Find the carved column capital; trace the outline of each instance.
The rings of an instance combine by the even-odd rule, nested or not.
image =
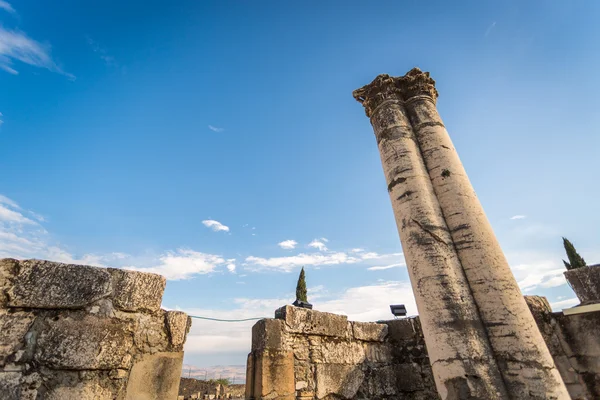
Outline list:
[[[405,75],[397,79],[397,84],[402,93],[403,100],[409,100],[414,97],[419,96],[426,96],[432,99],[435,103],[438,97],[438,93],[435,87],[435,81],[430,76],[429,72],[424,72],[415,67]]]
[[[396,82],[398,78],[392,77],[386,74],[380,74],[371,83],[353,91],[353,97],[364,106],[366,115],[370,118],[377,107],[387,101],[401,101],[402,97]]]

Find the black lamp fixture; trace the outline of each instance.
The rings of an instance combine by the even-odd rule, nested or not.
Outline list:
[[[390,309],[392,313],[395,317],[403,317],[407,315],[407,311],[405,305],[403,304],[400,304],[396,305],[390,305]]]

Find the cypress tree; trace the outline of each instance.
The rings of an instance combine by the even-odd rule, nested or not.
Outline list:
[[[563,260],[565,267],[569,270],[586,267],[585,261],[577,252],[573,244],[567,239],[563,237],[563,243],[569,262]]]
[[[302,266],[302,269],[299,276],[296,289],[296,299],[303,302],[308,303],[307,296],[307,289],[306,285],[304,268]]]

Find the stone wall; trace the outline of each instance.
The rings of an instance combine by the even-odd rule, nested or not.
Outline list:
[[[561,312],[552,312],[546,298],[538,296],[526,296],[527,302],[562,377],[573,400],[594,399],[600,399],[600,312],[594,312],[566,315]]]
[[[176,399],[183,360],[183,345],[192,322],[185,313],[159,309],[166,281],[159,275],[116,269],[62,264],[45,261],[2,259],[0,263],[0,396],[3,400],[41,399],[51,400],[124,399],[155,400]]]
[[[405,399],[436,399],[437,395],[420,325],[417,318],[404,319],[375,323],[351,322],[344,316],[287,306],[276,311],[276,319],[263,319],[252,328],[252,351],[247,359],[246,399]]]
[[[248,357],[246,385],[246,399],[324,400],[343,399],[438,399],[420,323],[418,317],[373,323],[351,322],[344,316],[287,306],[276,311],[276,318],[260,320],[252,329],[252,351]],[[600,399],[600,312],[565,315],[561,312],[553,313],[546,299],[538,296],[526,296],[527,303],[573,400],[587,400]]]

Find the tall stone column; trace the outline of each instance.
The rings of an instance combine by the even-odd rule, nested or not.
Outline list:
[[[436,196],[473,295],[499,367],[512,399],[570,399],[569,395],[537,326],[531,314],[486,216],[436,108],[437,93],[434,80],[416,68],[397,80],[397,87],[401,90],[407,111]]]
[[[379,148],[387,185],[419,312],[436,385],[442,399],[508,399],[507,394],[466,279],[456,253],[448,230],[404,108],[394,78],[381,74],[370,84],[354,92],[354,96],[365,108],[373,127]]]

